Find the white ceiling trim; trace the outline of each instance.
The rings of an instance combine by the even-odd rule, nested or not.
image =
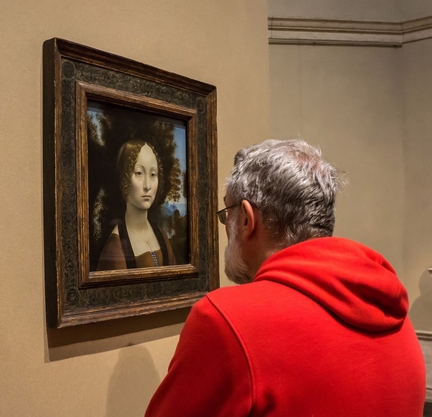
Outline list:
[[[432,16],[403,22],[350,21],[342,20],[305,19],[295,18],[268,18],[269,44],[303,44],[326,45],[349,45],[370,46],[401,47],[406,43],[432,38]]]

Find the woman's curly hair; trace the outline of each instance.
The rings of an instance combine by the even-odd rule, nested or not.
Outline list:
[[[166,196],[164,172],[162,163],[160,158],[154,147],[149,143],[140,139],[135,139],[124,143],[120,149],[117,160],[117,171],[119,179],[120,190],[123,200],[127,201],[128,194],[130,189],[131,179],[137,159],[142,147],[146,145],[150,147],[156,157],[158,172],[158,188],[155,199],[154,204],[158,205],[164,202]]]

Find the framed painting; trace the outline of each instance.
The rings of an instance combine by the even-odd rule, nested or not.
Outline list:
[[[57,328],[158,312],[190,306],[208,292],[219,286],[218,241],[216,214],[217,196],[216,87],[131,60],[54,37],[44,43],[43,62],[44,126],[43,130],[44,182],[44,215],[47,325]]]

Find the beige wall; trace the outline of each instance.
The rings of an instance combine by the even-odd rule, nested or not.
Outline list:
[[[320,146],[325,156],[339,168],[347,173],[349,185],[338,201],[335,234],[355,239],[380,251],[391,261],[399,272],[403,273],[402,250],[403,184],[403,159],[400,55],[400,50],[392,48],[370,48],[326,46],[271,45],[270,50],[271,109],[271,136],[281,138],[301,137],[311,143]]]
[[[294,17],[314,19],[335,19],[389,21],[401,21],[400,9],[395,0],[365,0],[361,1],[331,0],[269,0],[269,17]],[[413,3],[405,0],[400,0],[401,3]]]
[[[47,331],[45,325],[43,245],[42,166],[42,42],[53,37],[59,37],[124,56],[173,72],[216,85],[218,96],[219,161],[220,205],[222,205],[223,180],[229,171],[235,150],[246,144],[259,141],[268,136],[268,81],[267,5],[265,0],[182,0],[128,0],[124,2],[105,0],[67,2],[62,0],[21,1],[3,0],[0,18],[0,55],[2,60],[0,83],[0,125],[1,207],[0,234],[2,238],[0,302],[0,405],[0,416],[64,417],[75,416],[87,417],[142,416],[149,398],[164,375],[178,338],[186,312],[182,312],[82,327],[58,332]],[[225,245],[224,231],[220,228],[221,248]]]
[[[270,17],[286,17],[295,18],[318,19],[359,20],[367,20],[389,22],[398,22],[420,18],[432,15],[432,2],[429,0],[374,0],[354,1],[338,0],[268,0],[268,12]]]
[[[432,149],[432,80],[430,70],[432,66],[432,39],[419,42],[408,44],[403,48],[402,63],[405,79],[403,100],[405,109],[404,137],[405,189],[405,209],[403,241],[404,263],[404,274],[409,284],[409,289],[412,296],[412,309],[410,313],[413,321],[417,328],[424,330],[432,331],[432,275],[426,270],[432,266],[432,171],[431,167]]]
[[[430,0],[415,0],[411,1],[401,0],[394,0],[397,8],[399,9],[402,20],[409,20],[421,18],[427,16],[432,16],[432,4]]]

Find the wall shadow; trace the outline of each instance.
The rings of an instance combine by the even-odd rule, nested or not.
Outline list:
[[[408,314],[414,326],[417,331],[432,331],[432,276],[427,268],[420,277],[419,282],[420,296],[412,303]]]
[[[191,308],[183,308],[177,310],[158,313],[136,317],[126,318],[91,324],[77,326],[60,329],[47,328],[47,353],[46,358],[47,362],[60,360],[78,356],[99,353],[145,343],[151,341],[178,335],[181,330]]]
[[[150,354],[146,348],[142,346],[134,346],[122,349],[119,353],[118,361],[109,382],[105,417],[123,417],[126,415],[130,417],[143,417],[144,413],[153,393],[161,381],[159,377]]]

